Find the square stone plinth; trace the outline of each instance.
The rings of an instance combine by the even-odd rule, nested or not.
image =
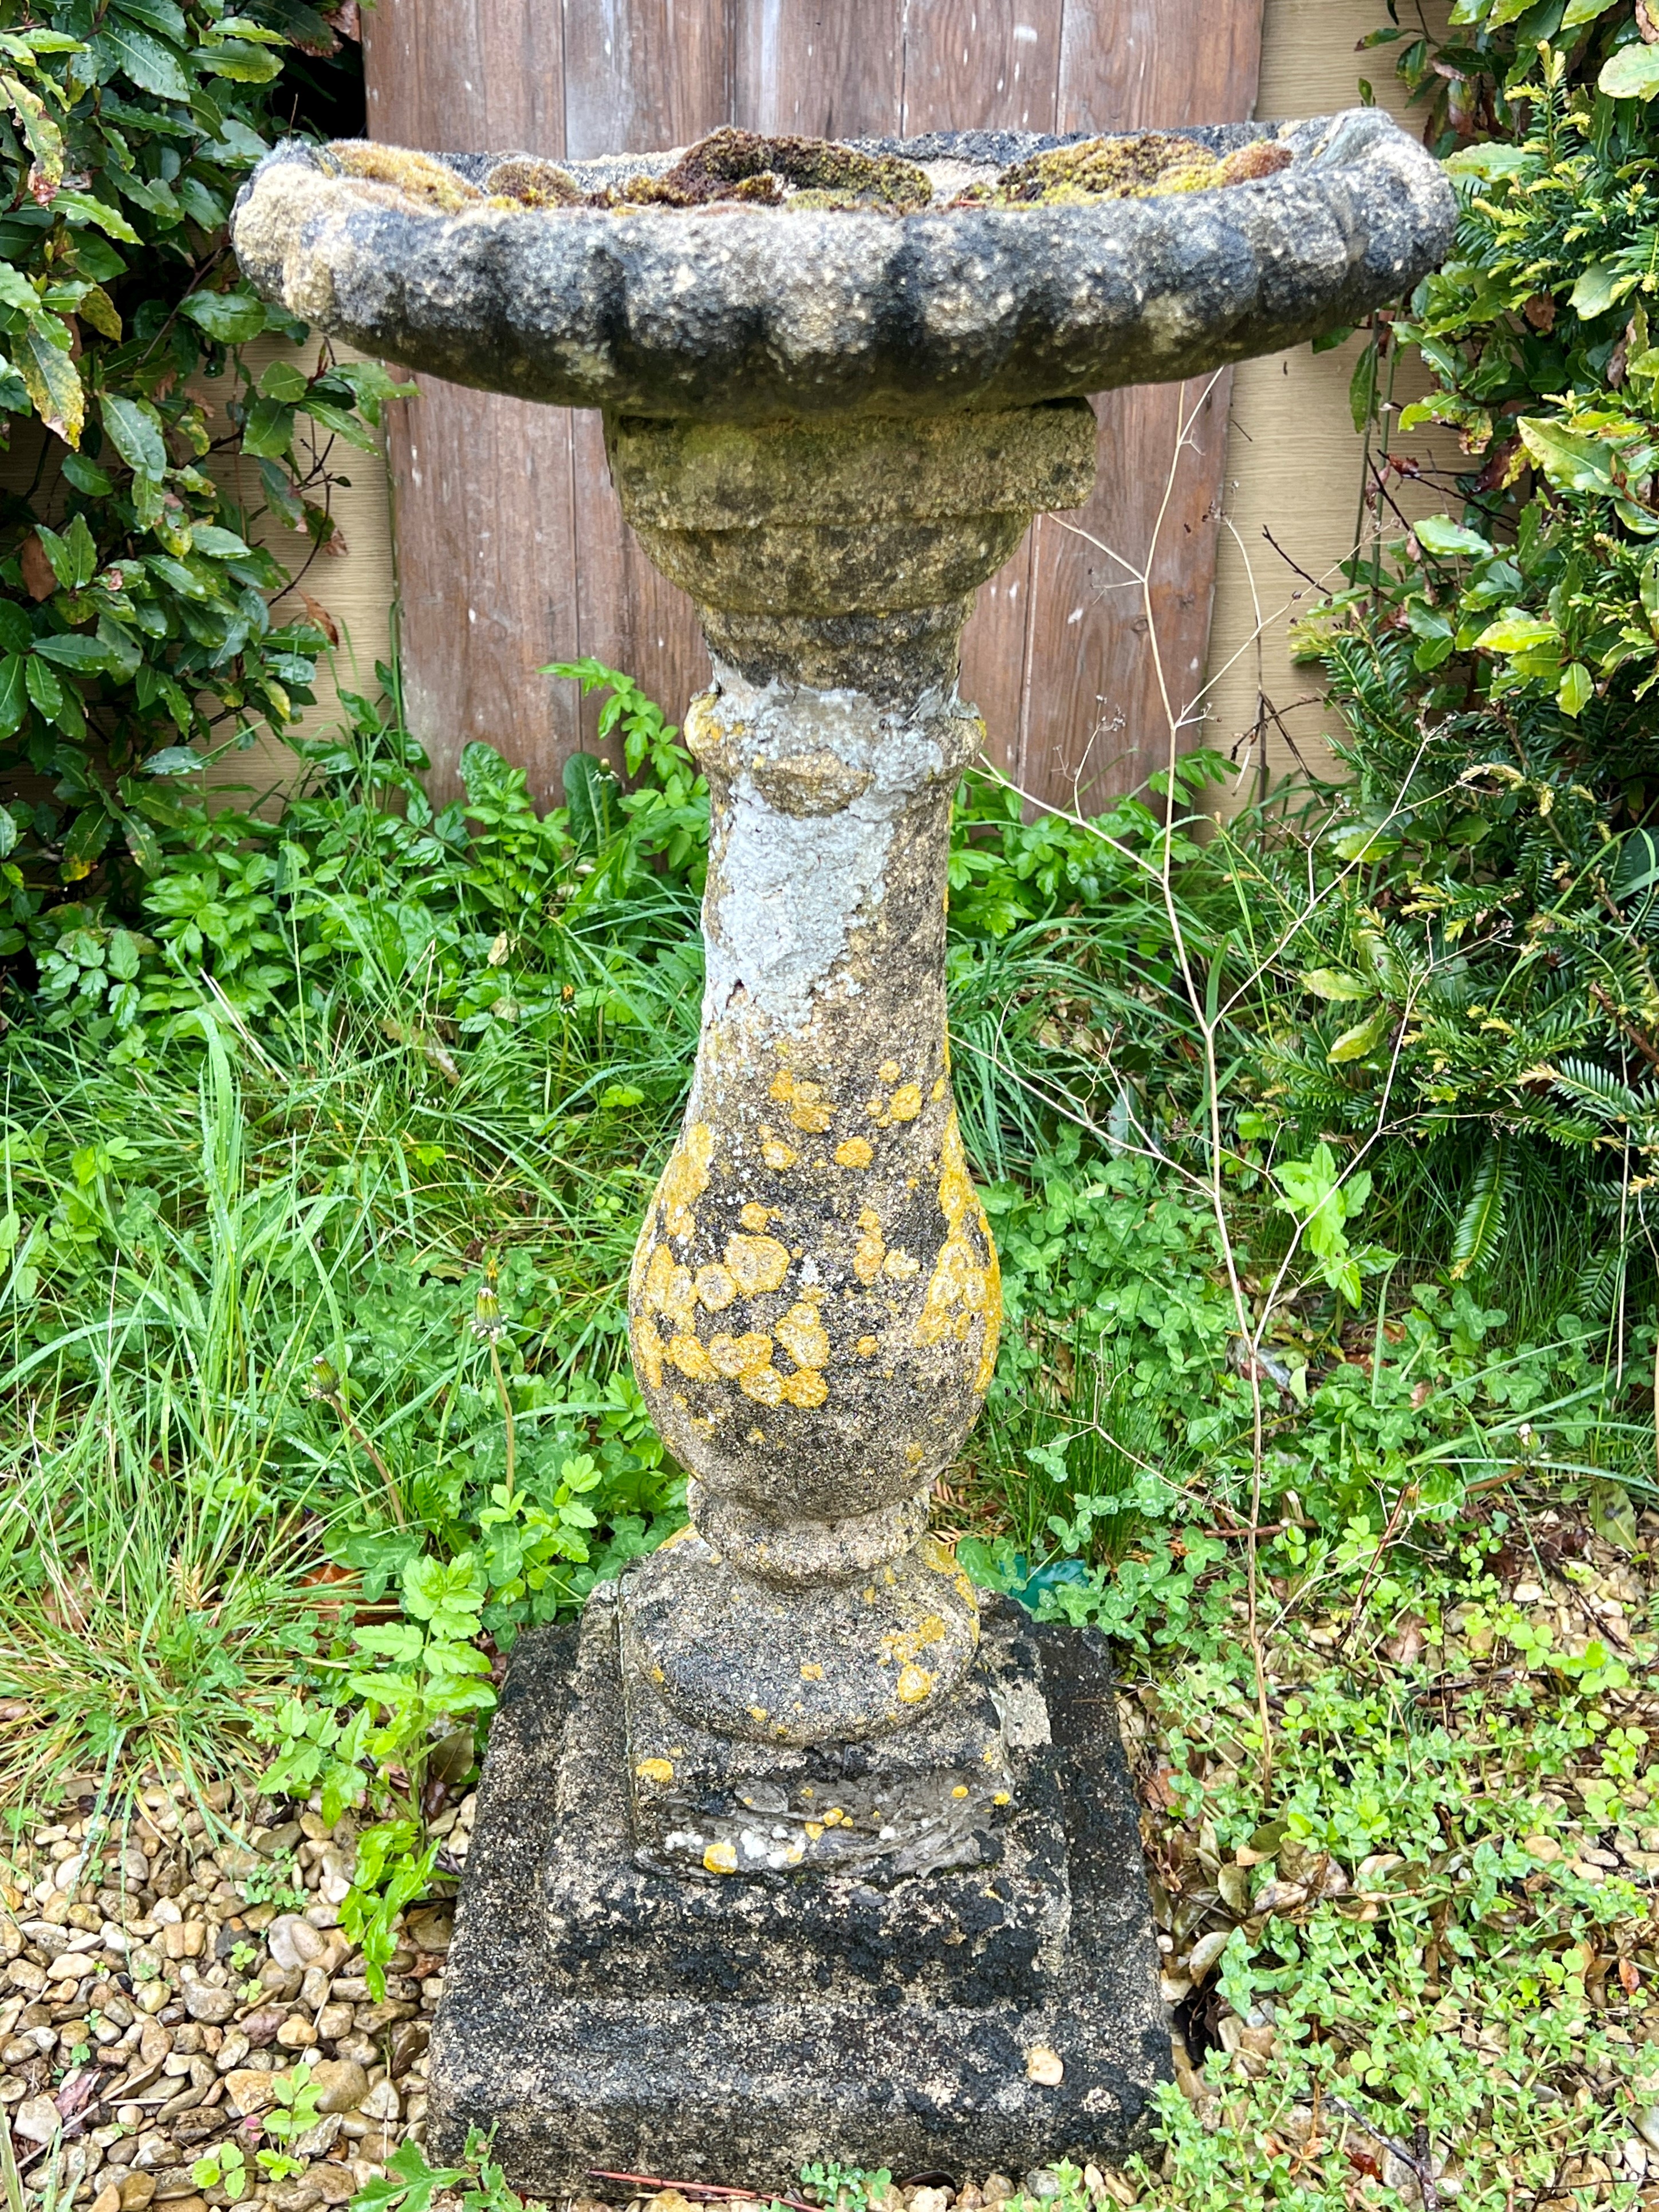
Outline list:
[[[912,2172],[1022,2171],[1061,2155],[1115,2160],[1144,2136],[1149,2093],[1170,2070],[1135,1809],[1118,1739],[1106,1648],[1093,1632],[1033,1625],[1006,1601],[988,1605],[983,1651],[957,1714],[939,1721],[943,1767],[920,1745],[908,1755],[915,1776],[956,1769],[988,1711],[1001,1717],[999,1766],[1009,1802],[954,1838],[946,1863],[910,1871],[902,1850],[836,1864],[723,1873],[664,1856],[662,1828],[637,1835],[612,1585],[592,1595],[581,1631],[533,1631],[518,1644],[494,1722],[457,1930],[433,2043],[428,2140],[435,2158],[459,2154],[471,2125],[495,2130],[495,2154],[520,2191],[541,2197],[586,2189],[593,2168],[788,2190],[814,2158]],[[896,1751],[866,1746],[814,1757],[811,1786],[844,1794],[892,1776]],[[709,1801],[724,1820],[734,1787],[781,1790],[799,1804],[799,1774],[771,1781],[745,1757]],[[635,1741],[659,1724],[634,1698]]]

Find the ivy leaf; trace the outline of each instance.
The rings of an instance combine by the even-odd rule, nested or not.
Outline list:
[[[37,415],[46,426],[72,447],[78,447],[84,421],[85,396],[77,368],[70,355],[68,327],[54,316],[43,316],[27,327],[16,365]],[[63,332],[64,344],[53,343],[53,330]]]
[[[167,466],[167,456],[158,417],[150,410],[138,403],[114,395],[105,395],[101,402],[102,422],[122,459],[138,475],[160,481]]]
[[[1611,56],[1601,70],[1598,81],[1598,90],[1610,97],[1651,100],[1659,90],[1659,49],[1638,42],[1623,48]]]
[[[265,326],[264,303],[249,292],[218,293],[198,291],[181,301],[181,312],[199,326],[210,338],[222,343],[240,344],[258,334]]]
[[[158,39],[125,22],[112,21],[91,42],[102,79],[121,73],[140,89],[164,100],[188,103],[191,88],[179,55]]]
[[[27,708],[26,668],[23,655],[9,652],[0,661],[0,738],[9,738],[22,723]]]

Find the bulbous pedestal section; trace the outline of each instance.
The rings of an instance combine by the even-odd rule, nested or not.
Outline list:
[[[962,1445],[992,1376],[1000,1317],[996,1249],[967,1168],[951,1096],[943,973],[950,811],[957,782],[984,732],[955,694],[957,640],[974,590],[1017,544],[1033,509],[1080,501],[1094,473],[1094,422],[1086,404],[1066,402],[1015,412],[931,421],[713,428],[681,422],[611,424],[611,458],[625,508],[659,567],[697,597],[715,660],[715,682],[687,714],[686,738],[709,779],[713,819],[704,922],[708,969],[699,1061],[682,1133],[644,1222],[629,1285],[632,1346],[638,1379],[666,1442],[694,1475],[690,1507],[701,1539],[633,1570],[623,1597],[624,1649],[676,1712],[715,1731],[794,1742],[857,1740],[915,1719],[957,1686],[974,1660],[978,1623],[970,1585],[935,1548],[920,1547],[931,1486]]]

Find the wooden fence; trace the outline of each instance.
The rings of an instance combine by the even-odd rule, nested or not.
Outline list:
[[[848,137],[978,127],[1100,131],[1249,118],[1256,95],[1263,0],[384,0],[362,13],[371,136],[431,150],[529,150],[557,158],[677,145],[728,121],[769,132]],[[405,703],[447,791],[463,743],[483,738],[526,768],[538,800],[557,797],[562,761],[592,733],[573,687],[536,674],[544,661],[592,654],[634,673],[676,714],[708,676],[690,603],[656,575],[623,522],[605,465],[599,419],[422,380],[419,403],[394,411],[390,447]],[[986,714],[992,755],[1027,788],[1052,803],[1091,805],[1140,783],[1166,750],[1168,725],[1137,572],[1146,568],[1163,681],[1181,713],[1202,685],[1214,578],[1230,379],[1208,386],[1143,388],[1099,400],[1100,476],[1090,508],[1038,523],[1017,556],[982,592],[965,641],[963,690]]]

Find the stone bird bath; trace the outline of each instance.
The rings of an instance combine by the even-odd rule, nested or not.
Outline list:
[[[690,1529],[591,1597],[580,1640],[544,1630],[522,1640],[497,1715],[433,2072],[431,2143],[447,2157],[481,2124],[521,2191],[585,2190],[592,2166],[789,2187],[805,2157],[953,2172],[1124,2152],[1170,2060],[1134,1824],[1099,1640],[982,1601],[927,1529],[928,1493],[966,1437],[993,1371],[1000,1318],[997,1259],[951,1108],[944,988],[945,866],[951,793],[984,731],[956,690],[958,637],[976,587],[1008,558],[1035,513],[1082,503],[1096,468],[1091,392],[1192,375],[1314,337],[1408,290],[1449,244],[1454,203],[1433,162],[1377,111],[1079,143],[981,132],[849,146],[720,132],[690,150],[577,163],[287,143],[264,162],[237,202],[234,244],[254,283],[309,324],[416,369],[526,398],[603,410],[617,489],[652,560],[698,603],[714,672],[684,724],[713,794],[702,1045],[683,1129],[641,1233],[629,1297],[634,1365],[663,1435],[689,1474]]]

